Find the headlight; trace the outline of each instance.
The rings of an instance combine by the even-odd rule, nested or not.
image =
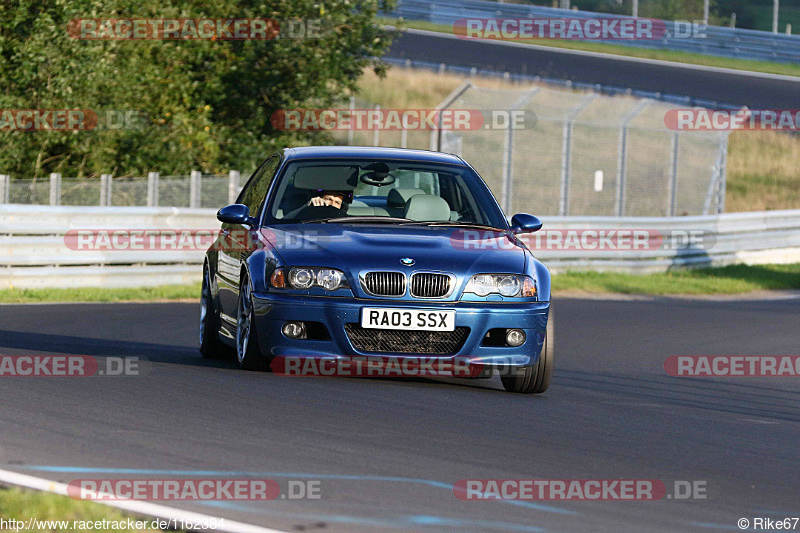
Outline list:
[[[499,274],[477,274],[472,277],[467,284],[464,293],[472,293],[482,297],[491,294],[499,294],[505,297],[522,297],[531,298],[536,296],[536,286],[534,281],[531,277],[519,275]]]
[[[515,276],[503,276],[497,278],[497,283],[498,291],[502,296],[512,297],[518,295],[521,285],[520,280]]]
[[[306,290],[318,285],[328,291],[333,291],[342,288],[350,288],[344,273],[336,269],[311,267],[292,267],[290,268],[278,268],[274,270],[271,279],[272,286],[276,288],[285,288]]]
[[[313,271],[311,269],[303,268],[292,268],[289,272],[289,284],[293,287],[299,289],[308,289],[314,284],[315,278]]]
[[[316,275],[316,283],[325,289],[331,291],[335,290],[340,287],[341,284],[344,279],[344,276],[342,272],[335,269],[320,269]]]
[[[464,292],[472,292],[480,296],[486,296],[496,290],[496,284],[493,276],[489,275],[474,275],[468,284]]]

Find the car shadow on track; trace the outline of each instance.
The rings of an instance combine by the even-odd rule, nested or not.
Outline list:
[[[103,339],[41,333],[0,330],[0,354],[9,350],[18,350],[22,353],[34,352],[92,356],[97,357],[138,357],[153,362],[200,366],[223,367],[235,365],[224,360],[203,360],[197,348],[176,345]]]
[[[66,335],[0,330],[0,354],[14,355],[10,351],[20,354],[57,354],[82,355],[96,357],[135,357],[148,362],[224,369],[239,370],[233,356],[210,359],[202,358],[198,348],[187,346],[81,337]],[[414,383],[430,386],[435,384],[470,388],[488,391],[503,389],[498,381],[482,379],[409,377],[320,377],[289,377],[285,379],[298,379],[302,381],[309,379],[346,379],[408,383]],[[270,373],[247,372],[251,376],[278,376]]]

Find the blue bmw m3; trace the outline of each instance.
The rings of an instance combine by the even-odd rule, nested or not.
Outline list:
[[[222,224],[220,234],[206,254],[203,270],[199,346],[204,357],[218,357],[235,350],[237,362],[243,369],[268,370],[275,358],[300,357],[348,359],[378,356],[469,361],[485,369],[481,377],[498,373],[506,390],[521,393],[542,393],[548,388],[553,368],[553,319],[550,304],[550,274],[519,238],[519,233],[539,231],[542,223],[532,215],[516,214],[509,223],[487,185],[469,164],[456,155],[416,150],[356,147],[308,147],[285,149],[268,157],[244,185],[236,203],[222,208],[217,215]]]

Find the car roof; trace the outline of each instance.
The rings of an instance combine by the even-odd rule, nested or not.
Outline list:
[[[310,146],[306,147],[289,148],[284,150],[284,155],[287,160],[294,159],[336,158],[402,160],[437,163],[465,166],[465,162],[457,156],[445,153],[423,150],[376,147],[344,146]]]

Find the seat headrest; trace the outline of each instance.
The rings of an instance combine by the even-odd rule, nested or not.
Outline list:
[[[424,190],[417,188],[396,188],[390,190],[387,196],[387,204],[391,207],[404,207],[408,201],[412,196],[417,195],[425,194]]]
[[[369,216],[374,214],[374,207],[365,206],[356,206],[350,205],[345,213],[350,216]]]
[[[446,201],[440,197],[429,195],[415,195],[408,200],[405,209],[405,218],[416,221],[449,221],[451,213],[450,207]]]

